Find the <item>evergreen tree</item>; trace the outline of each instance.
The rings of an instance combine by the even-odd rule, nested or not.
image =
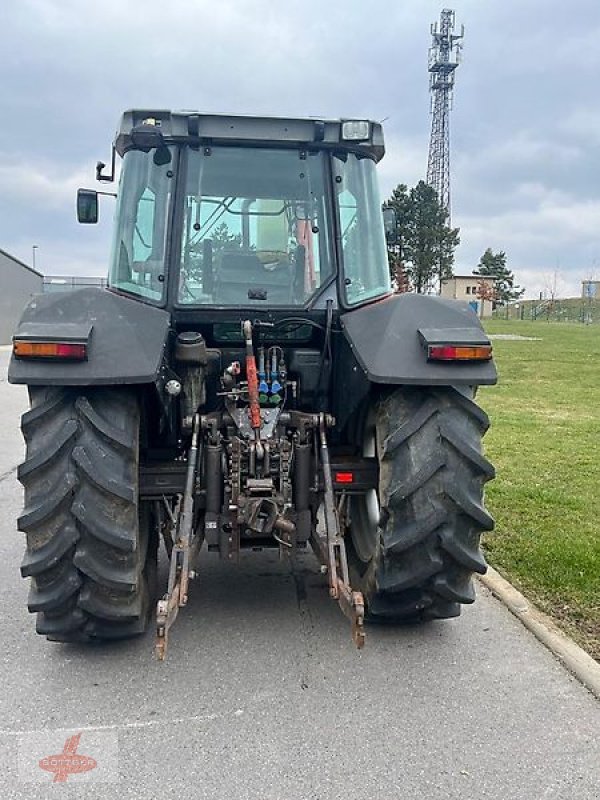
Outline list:
[[[474,274],[484,277],[489,277],[494,279],[495,289],[495,302],[499,305],[503,305],[519,298],[524,294],[525,289],[515,285],[513,272],[507,268],[506,261],[506,253],[503,251],[493,252],[491,248],[487,248],[482,256],[476,269],[474,270]]]
[[[453,276],[452,268],[455,248],[460,242],[458,229],[453,229],[448,226],[448,213],[439,203],[435,190],[421,180],[410,192],[404,184],[399,184],[385,206],[395,209],[398,222],[398,230],[396,242],[388,246],[390,270],[395,285],[398,291],[411,284],[418,293],[426,292],[446,278]]]
[[[188,246],[184,262],[185,266],[184,270],[187,282],[196,282],[204,285],[204,252],[203,248],[204,244],[204,237]],[[231,234],[226,223],[222,222],[206,235],[212,242],[212,247],[213,265],[220,251],[226,248],[232,248],[241,247],[242,242],[242,238],[240,234]],[[210,286],[210,278],[208,284]]]
[[[410,291],[410,282],[404,262],[405,258],[405,242],[407,231],[407,223],[410,212],[410,203],[408,189],[405,184],[398,184],[388,201],[384,204],[384,208],[391,208],[395,211],[397,223],[394,240],[388,243],[388,260],[392,284],[398,292]]]

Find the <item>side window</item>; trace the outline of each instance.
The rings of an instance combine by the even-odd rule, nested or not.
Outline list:
[[[390,293],[390,278],[382,216],[374,162],[367,158],[360,159],[351,153],[334,157],[333,161],[337,191],[337,206],[342,248],[346,300],[351,305]]]
[[[124,157],[117,203],[109,279],[109,286],[159,303],[163,297],[166,284],[165,277],[165,254],[168,213],[172,188],[173,169],[171,163],[155,163],[153,150],[148,153],[135,150],[126,153]]]
[[[358,279],[358,272],[359,256],[357,236],[358,220],[357,198],[349,190],[344,189],[338,197],[340,220],[341,236],[344,255],[345,272],[348,277]]]
[[[134,228],[133,245],[133,258],[134,262],[145,262],[151,257],[154,230],[155,214],[155,193],[148,187],[146,187],[138,203],[137,207],[136,220]]]

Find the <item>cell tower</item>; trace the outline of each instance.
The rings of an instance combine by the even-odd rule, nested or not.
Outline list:
[[[440,16],[439,28],[437,22],[431,25],[432,44],[429,50],[428,69],[430,76],[431,108],[432,120],[427,172],[427,183],[437,191],[439,202],[448,212],[448,224],[450,215],[450,113],[456,70],[460,62],[464,25],[459,34],[454,34],[455,14],[453,10],[443,9]]]

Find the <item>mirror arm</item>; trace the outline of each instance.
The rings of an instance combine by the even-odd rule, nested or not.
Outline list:
[[[98,161],[96,167],[96,180],[100,182],[113,182],[115,178],[115,170],[116,150],[114,145],[112,146],[111,161],[111,166],[109,174],[103,174],[103,170],[105,169],[106,165],[103,161]]]

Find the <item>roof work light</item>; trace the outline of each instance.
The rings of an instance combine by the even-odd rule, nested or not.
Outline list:
[[[370,139],[370,122],[363,120],[350,120],[342,122],[342,139],[350,141],[362,141]]]

